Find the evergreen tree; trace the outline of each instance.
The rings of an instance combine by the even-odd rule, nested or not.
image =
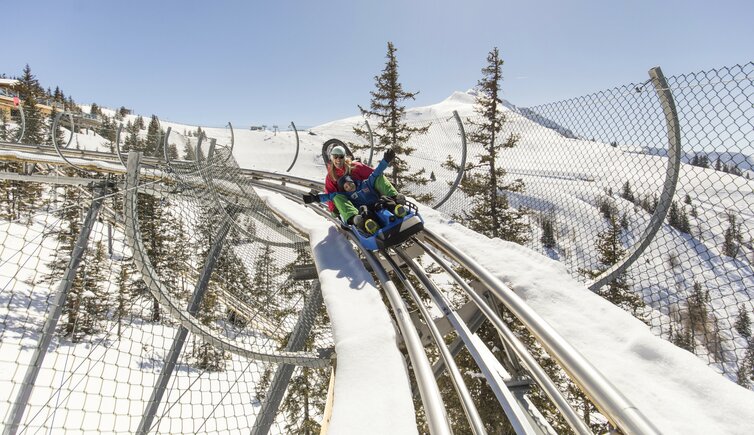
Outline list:
[[[724,234],[723,255],[733,258],[737,256],[739,249],[739,245],[742,241],[741,230],[741,224],[737,222],[736,216],[730,212],[728,215],[728,221],[729,225]]]
[[[620,225],[622,229],[627,231],[629,228],[629,221],[626,213],[621,214]]]
[[[90,115],[94,116],[98,116],[102,115],[101,111],[99,107],[96,103],[92,103],[90,109]]]
[[[150,156],[156,156],[162,151],[161,144],[162,130],[161,132],[159,120],[156,115],[152,115],[152,117],[147,130],[147,136],[145,141],[144,154]]]
[[[55,90],[53,94],[53,101],[63,104],[65,100],[65,97],[62,91],[56,86]]]
[[[16,88],[22,101],[22,105],[25,116],[25,127],[24,142],[32,144],[43,144],[45,140],[45,129],[43,116],[37,107],[37,100],[42,96],[44,92],[35,76],[31,72],[29,65],[27,64]]]
[[[456,217],[471,229],[491,237],[496,237],[522,244],[528,240],[530,228],[524,211],[510,207],[507,192],[520,192],[524,190],[524,182],[519,179],[509,183],[505,181],[506,172],[501,164],[501,149],[515,147],[519,139],[518,135],[512,134],[502,141],[502,130],[506,120],[500,96],[501,69],[503,62],[496,47],[487,55],[487,66],[482,69],[483,77],[477,84],[478,91],[474,108],[479,118],[466,120],[471,127],[468,137],[469,142],[480,144],[484,151],[464,167],[465,175],[458,188],[468,197],[471,204]],[[449,159],[443,166],[451,170],[460,170],[459,166]]]
[[[736,381],[739,385],[745,388],[751,388],[752,384],[752,379],[751,374],[753,369],[748,361],[745,357],[740,364],[736,373],[737,378]]]
[[[264,245],[260,254],[255,263],[254,271],[255,271],[251,286],[250,296],[256,305],[275,309],[274,301],[269,298],[272,293],[270,289],[276,288],[279,280],[280,270],[276,265],[273,256],[273,251],[271,245]]]
[[[106,318],[108,308],[103,284],[106,278],[105,271],[109,269],[106,263],[105,249],[102,242],[97,241],[93,250],[88,248],[85,259],[80,268],[80,272],[81,290],[77,295],[79,299],[78,304],[77,324],[74,341],[78,341],[78,337],[92,334],[97,332],[99,323]]]
[[[554,225],[551,218],[543,218],[542,225],[542,235],[540,239],[541,242],[545,248],[551,249],[555,248],[556,244]]]
[[[132,303],[132,294],[131,290],[133,283],[131,276],[133,272],[133,267],[130,260],[125,260],[120,262],[120,268],[116,280],[116,292],[115,296],[113,317],[117,323],[117,335],[120,340],[122,332],[122,325],[123,321],[129,314],[129,309]]]
[[[132,124],[130,121],[126,124],[125,131],[127,135],[125,138],[124,143],[122,149],[124,152],[133,151],[140,151],[145,152],[146,144],[144,139],[140,138],[139,133],[140,131],[137,124]]]
[[[645,320],[643,311],[645,304],[640,296],[631,290],[628,273],[624,271],[607,284],[597,291],[599,295],[641,320]],[[595,271],[583,271],[589,276],[595,278],[603,273],[607,269],[620,261],[626,252],[622,245],[621,239],[622,231],[621,227],[614,217],[610,217],[608,229],[599,233],[596,247],[602,267]]]
[[[145,121],[144,121],[143,117],[139,115],[136,119],[134,123],[135,128],[137,128],[140,132],[140,130],[144,130],[146,127]]]
[[[744,304],[740,304],[739,307],[739,311],[738,316],[734,324],[735,330],[743,337],[750,339],[752,335],[751,326],[751,321],[747,310]]]
[[[10,141],[11,139],[10,130],[8,122],[7,116],[4,110],[0,110],[0,141]]]
[[[690,328],[682,328],[674,333],[673,332],[672,323],[670,329],[670,341],[678,347],[685,350],[694,353],[693,337]]]
[[[684,205],[679,205],[676,201],[672,201],[668,216],[669,224],[680,231],[684,233],[690,233],[690,225],[686,211]]]
[[[369,109],[358,106],[362,115],[369,119],[376,119],[377,123],[372,133],[375,139],[375,150],[378,154],[390,148],[395,151],[396,157],[389,168],[390,173],[386,174],[397,190],[404,190],[413,185],[425,185],[430,181],[425,175],[425,168],[412,172],[406,159],[417,149],[409,145],[410,138],[417,134],[425,134],[430,126],[418,127],[408,125],[405,121],[405,107],[402,103],[409,99],[413,100],[418,92],[405,92],[399,80],[396,50],[392,42],[388,42],[387,59],[385,67],[380,75],[375,77],[375,83],[376,89],[370,92],[371,100]],[[354,132],[361,137],[368,138],[369,134],[367,130],[360,127],[355,127]],[[426,201],[431,200],[431,195],[417,195],[418,201]],[[367,145],[352,144],[354,149],[366,149]]]
[[[138,193],[138,199],[137,212],[139,220],[142,224],[141,229],[142,238],[147,251],[146,252],[154,267],[158,272],[166,270],[165,265],[169,257],[169,253],[166,243],[168,235],[164,230],[166,224],[163,205],[160,199],[148,194]],[[158,300],[145,292],[146,287],[140,285],[141,295],[152,298],[152,310],[151,321],[155,322],[159,322],[161,318],[160,309]]]
[[[629,181],[626,181],[623,186],[622,190],[621,197],[629,201],[633,202],[635,198],[633,193],[631,189]]]
[[[192,161],[196,159],[195,146],[192,146],[191,141],[190,139],[186,139],[186,144],[184,148],[184,152],[183,159],[188,161]]]

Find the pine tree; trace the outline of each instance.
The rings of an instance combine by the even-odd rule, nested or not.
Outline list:
[[[191,139],[187,139],[186,144],[184,148],[184,152],[183,159],[188,161],[192,161],[196,159],[196,155],[195,148],[191,143]]]
[[[555,248],[556,244],[554,225],[551,218],[547,217],[542,220],[542,235],[540,239],[541,242],[545,248],[550,249]]]
[[[4,110],[0,110],[0,141],[10,141],[11,137],[10,136],[10,130],[8,122],[7,116]]]
[[[633,193],[631,189],[629,181],[626,181],[623,186],[622,190],[621,197],[629,201],[633,202],[635,198]]]
[[[24,142],[32,144],[43,144],[45,139],[44,128],[44,120],[42,115],[37,106],[37,100],[42,96],[44,92],[35,76],[31,72],[29,65],[27,64],[16,88],[22,101],[22,105],[25,116],[25,127]]]
[[[629,221],[626,213],[621,214],[620,225],[622,229],[627,231],[629,228]]]
[[[747,310],[744,304],[740,304],[739,307],[739,311],[738,316],[734,324],[735,330],[743,337],[750,339],[752,335],[751,326],[751,321]]]
[[[144,130],[146,127],[145,121],[144,121],[143,117],[139,115],[136,119],[134,123],[134,125],[140,132],[140,130]]]
[[[152,117],[147,130],[147,136],[145,142],[144,153],[148,156],[157,156],[158,152],[162,152],[161,144],[162,130],[161,132],[159,120],[156,115],[152,115]]]
[[[607,284],[597,291],[599,295],[641,320],[645,320],[643,311],[645,304],[641,297],[631,290],[628,273],[624,271]],[[614,217],[610,217],[608,229],[599,233],[596,247],[599,255],[598,259],[604,266],[595,271],[582,271],[594,279],[610,267],[619,262],[627,251],[623,248],[621,240],[622,231],[621,227]]]
[[[741,233],[741,224],[737,222],[736,216],[730,212],[728,215],[728,221],[729,225],[724,234],[723,255],[733,258],[737,256],[742,238]]]
[[[509,183],[505,181],[506,172],[501,164],[501,149],[514,148],[520,138],[513,133],[503,140],[502,130],[506,120],[500,96],[501,69],[503,62],[496,47],[487,55],[487,66],[482,69],[483,77],[477,84],[478,91],[474,109],[480,117],[466,120],[471,127],[468,137],[469,142],[481,145],[483,152],[464,167],[465,175],[458,188],[468,197],[471,204],[456,217],[471,229],[491,237],[496,237],[522,244],[528,240],[530,227],[524,211],[510,207],[507,192],[522,192],[525,186],[522,180],[518,179]],[[449,159],[443,166],[451,170],[460,170],[459,166]]]
[[[156,270],[159,272],[165,270],[164,266],[169,256],[166,245],[167,234],[164,231],[165,222],[163,207],[159,199],[151,195],[139,193],[138,198],[137,212],[139,220],[142,224],[141,229],[142,238],[147,251],[147,254]],[[161,318],[159,303],[157,299],[152,297],[152,312],[151,321],[155,322],[159,322]],[[141,286],[142,294],[148,297],[151,297],[142,291],[147,289]]]
[[[272,247],[269,245],[265,245],[255,263],[254,269],[255,273],[251,285],[251,290],[249,295],[255,303],[274,309],[276,308],[274,302],[268,297],[273,293],[268,290],[277,287],[280,271],[279,267],[277,267],[274,260]]]
[[[672,201],[668,217],[669,224],[673,227],[684,233],[690,233],[690,225],[686,211],[684,205],[679,205],[676,201]]]
[[[120,340],[122,333],[122,325],[123,321],[129,314],[129,309],[132,303],[132,294],[131,289],[133,285],[131,277],[133,270],[132,264],[130,260],[125,260],[120,262],[120,268],[116,280],[116,292],[115,296],[113,316],[117,324],[117,336]]]
[[[80,300],[78,306],[79,312],[77,316],[78,322],[76,333],[82,335],[90,335],[97,332],[99,323],[106,318],[106,314],[108,309],[103,284],[106,278],[105,271],[109,269],[106,263],[105,249],[102,242],[98,241],[95,245],[94,249],[89,249],[86,254],[86,258],[81,267],[81,291],[78,295]]]
[[[425,134],[430,126],[418,127],[408,125],[405,121],[405,107],[402,103],[409,99],[413,100],[418,92],[405,92],[399,80],[396,50],[392,42],[388,42],[385,68],[379,76],[375,76],[375,85],[376,89],[370,92],[371,100],[369,109],[358,106],[362,115],[369,119],[376,119],[377,123],[372,133],[375,139],[375,150],[378,154],[390,148],[395,151],[396,157],[391,164],[388,177],[399,192],[414,185],[425,185],[430,181],[425,175],[425,168],[412,172],[406,159],[417,149],[408,144],[413,135]],[[361,137],[368,138],[369,134],[367,130],[356,126],[352,131]],[[426,201],[431,200],[432,196],[424,194],[415,197],[420,201]],[[367,145],[352,144],[354,149],[366,149]]]
[[[101,111],[99,107],[96,103],[92,103],[90,109],[90,115],[94,116],[98,116],[102,115]]]

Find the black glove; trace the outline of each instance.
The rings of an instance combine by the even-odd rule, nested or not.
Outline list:
[[[388,149],[385,153],[383,157],[383,158],[387,163],[391,163],[394,160],[395,156],[395,151],[391,149]]]
[[[397,204],[405,205],[406,204],[406,200],[404,195],[399,193],[395,196],[390,198]]]
[[[304,194],[303,196],[303,200],[305,204],[307,204],[315,202],[319,202],[319,194],[310,193],[308,194]]]

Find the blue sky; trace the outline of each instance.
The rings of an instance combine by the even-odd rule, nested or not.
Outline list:
[[[647,79],[647,70],[659,64],[667,76],[748,62],[754,59],[754,2],[747,0],[729,1],[667,0],[538,1],[476,0],[452,1],[409,0],[349,1],[345,0],[209,1],[139,0],[119,1],[2,1],[3,46],[0,73],[18,76],[27,62],[45,87],[59,86],[80,103],[96,102],[107,107],[127,106],[144,115],[156,114],[166,120],[211,126],[265,124],[308,126],[358,114],[357,105],[368,105],[374,77],[384,68],[387,40],[397,47],[400,78],[405,90],[421,92],[411,107],[441,102],[454,91],[471,89],[480,77],[487,53],[497,45],[504,61],[503,97],[516,105],[529,106],[556,101]]]

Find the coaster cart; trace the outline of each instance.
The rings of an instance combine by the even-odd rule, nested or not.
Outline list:
[[[407,200],[404,206],[408,209],[406,215],[400,218],[396,216],[378,202],[374,207],[373,212],[369,213],[369,217],[376,220],[381,227],[375,234],[369,234],[364,232],[354,225],[349,225],[341,221],[342,226],[352,231],[359,240],[362,246],[368,250],[373,251],[381,250],[401,243],[422,230],[425,223],[419,214],[417,205]]]
[[[397,217],[383,206],[381,202],[376,203],[368,217],[373,218],[381,227],[375,234],[367,234],[354,225],[349,225],[341,220],[341,225],[355,234],[362,246],[371,251],[379,250],[402,243],[423,229],[424,222],[420,215],[416,204],[406,200],[407,214],[401,218]],[[331,150],[336,146],[343,147],[348,157],[355,161],[353,153],[343,141],[335,138],[326,141],[322,148],[322,156],[324,163],[328,165]]]

